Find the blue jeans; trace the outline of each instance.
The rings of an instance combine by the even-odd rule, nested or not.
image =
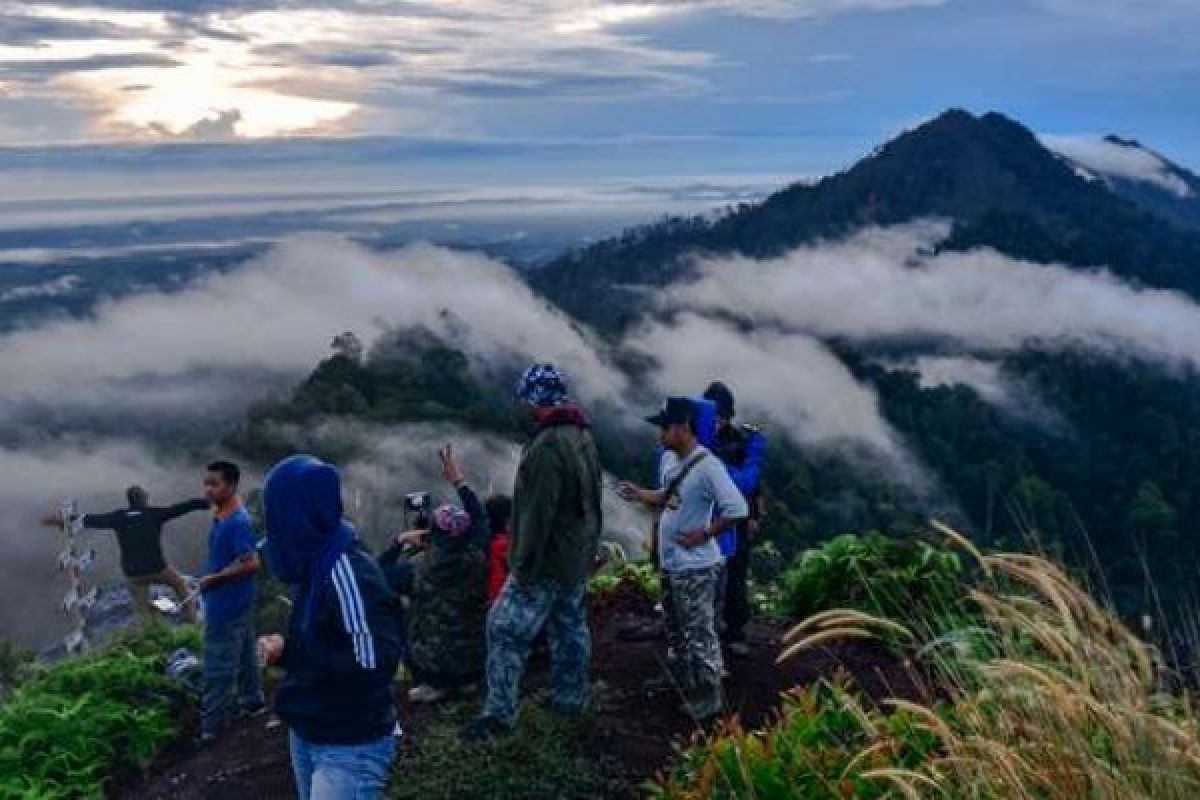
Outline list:
[[[238,707],[253,707],[262,705],[265,701],[261,685],[260,670],[257,663],[255,634],[253,620],[253,608],[231,620],[219,623],[206,622],[204,630],[204,670],[205,688],[202,702],[201,717],[201,733],[207,736],[216,735]]]
[[[391,734],[369,743],[358,745],[322,745],[308,742],[293,731],[290,735],[290,751],[299,800],[375,800],[381,796],[386,787],[396,748],[396,738]]]
[[[487,630],[487,696],[483,713],[512,727],[516,721],[519,684],[530,646],[543,627],[547,628],[551,660],[552,702],[563,711],[583,711],[588,705],[590,642],[585,602],[586,586],[582,583],[570,586],[542,584],[525,587],[509,577],[489,614]]]

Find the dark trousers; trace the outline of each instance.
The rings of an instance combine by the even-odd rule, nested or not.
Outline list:
[[[743,524],[737,528],[736,551],[726,560],[724,581],[723,638],[726,643],[739,642],[745,640],[745,628],[750,616],[750,607],[748,589],[749,555],[750,544],[748,534]]]
[[[204,632],[204,668],[205,686],[201,711],[201,728],[204,735],[216,735],[239,707],[254,707],[264,703],[260,670],[257,661],[253,608],[233,619],[219,623],[206,622]]]

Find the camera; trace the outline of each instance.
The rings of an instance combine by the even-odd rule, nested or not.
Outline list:
[[[405,495],[404,504],[404,510],[406,529],[426,530],[430,527],[431,497],[430,492],[412,492]]]

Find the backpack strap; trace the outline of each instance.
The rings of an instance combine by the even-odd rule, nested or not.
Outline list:
[[[671,481],[667,486],[665,491],[663,503],[664,508],[677,496],[683,482],[694,468],[696,466],[707,457],[708,453],[706,451],[702,451],[685,463],[680,471]]]

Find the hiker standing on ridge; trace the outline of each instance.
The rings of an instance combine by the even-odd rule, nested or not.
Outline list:
[[[178,571],[165,560],[161,540],[163,526],[170,521],[190,513],[207,509],[210,505],[206,499],[194,499],[164,507],[149,506],[149,493],[141,486],[131,486],[126,490],[127,508],[100,514],[85,514],[78,518],[83,527],[90,529],[111,530],[115,533],[119,547],[121,564],[133,607],[142,622],[152,622],[157,616],[150,595],[150,585],[165,585],[174,590],[180,603],[189,597],[189,587]],[[194,623],[197,619],[195,598],[186,601],[181,613],[185,620]],[[42,521],[46,526],[59,527],[64,523],[58,513],[45,517]]]
[[[638,502],[661,513],[657,528],[657,550],[663,577],[663,602],[668,648],[668,670],[682,692],[685,712],[699,723],[717,716],[723,709],[722,685],[723,663],[715,616],[715,595],[721,571],[721,557],[716,538],[748,516],[747,504],[719,460],[697,440],[697,412],[695,403],[686,397],[671,397],[657,414],[646,420],[660,429],[660,440],[666,451],[659,464],[661,489],[645,489],[623,480],[617,490],[627,502]]]
[[[338,470],[308,455],[294,455],[276,464],[266,478],[264,493],[267,556],[272,573],[292,587],[293,605],[286,638],[277,634],[262,637],[258,646],[266,664],[282,667],[286,673],[275,696],[275,712],[289,726],[291,759],[299,800],[376,800],[386,787],[396,747],[397,714],[392,684],[401,653],[397,604],[375,559],[362,547],[355,530],[344,518]]]
[[[751,617],[748,588],[749,552],[752,542],[759,533],[763,518],[761,476],[767,445],[765,437],[754,426],[733,424],[735,406],[733,393],[724,383],[714,382],[705,390],[704,398],[714,403],[717,410],[716,442],[710,448],[725,466],[731,478],[746,500],[751,516],[720,537],[719,544],[726,563],[718,606],[719,622],[724,646],[734,655],[745,657],[749,652],[745,639],[745,627]]]
[[[481,715],[463,731],[463,738],[474,742],[511,732],[516,722],[519,683],[530,646],[542,627],[547,625],[552,669],[552,701],[556,710],[580,714],[588,705],[590,641],[585,608],[586,580],[597,553],[602,526],[602,472],[590,425],[582,410],[570,401],[564,376],[551,364],[535,364],[525,371],[516,390],[517,401],[538,429],[521,455],[514,492],[510,574],[489,614],[487,636],[487,698]]]
[[[266,709],[255,649],[254,613],[257,574],[260,568],[252,522],[237,493],[240,476],[239,467],[227,461],[216,461],[208,466],[204,481],[206,495],[215,512],[208,543],[209,551],[204,575],[197,581],[204,603],[204,667],[205,687],[201,711],[201,743],[214,741],[232,713],[256,715]]]

